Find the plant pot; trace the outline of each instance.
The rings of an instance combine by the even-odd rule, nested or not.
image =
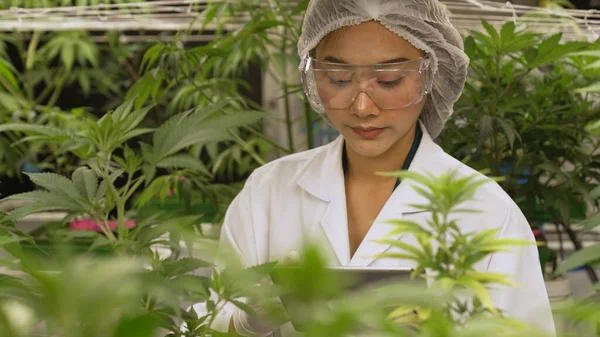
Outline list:
[[[545,281],[546,288],[547,290],[548,296],[551,302],[563,301],[571,297],[571,288],[570,284],[569,279],[565,277]]]
[[[559,278],[545,281],[545,284],[550,302],[553,308],[559,310],[567,307],[573,304],[574,300],[572,296],[572,291],[569,279],[565,277],[561,277]],[[559,316],[555,316],[554,320],[556,332],[561,335],[574,328],[571,323]]]

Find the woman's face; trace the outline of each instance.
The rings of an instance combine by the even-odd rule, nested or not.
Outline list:
[[[425,103],[425,98],[417,104],[399,109],[381,109],[366,92],[359,92],[349,109],[325,109],[328,118],[333,125],[343,136],[349,149],[364,157],[376,158],[390,151],[394,151],[395,146],[414,128]],[[328,35],[315,50],[316,59],[322,61],[366,65],[379,64],[401,59],[416,59],[424,56],[423,52],[417,49],[401,37],[390,31],[378,22],[371,21],[355,26],[345,27]]]

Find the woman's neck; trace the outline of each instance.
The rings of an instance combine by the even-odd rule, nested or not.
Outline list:
[[[377,157],[364,157],[355,152],[345,144],[345,148],[347,159],[347,164],[346,179],[356,182],[366,182],[372,184],[384,183],[397,179],[376,175],[376,172],[387,172],[400,170],[406,160],[414,141],[416,129],[416,124],[398,141],[385,152]]]

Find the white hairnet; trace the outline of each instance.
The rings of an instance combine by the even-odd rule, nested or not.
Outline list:
[[[304,18],[303,31],[298,44],[298,50],[301,60],[306,61],[310,53],[326,35],[343,27],[355,25],[372,20],[378,21],[391,31],[404,38],[415,47],[429,54],[432,60],[430,69],[433,80],[432,91],[426,102],[421,118],[430,135],[435,138],[440,134],[447,120],[453,112],[453,106],[463,90],[467,75],[469,60],[463,49],[463,43],[460,35],[450,22],[448,8],[437,0],[311,0]],[[312,105],[318,112],[324,115],[323,108]]]

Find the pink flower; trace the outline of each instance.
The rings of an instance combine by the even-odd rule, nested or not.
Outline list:
[[[92,220],[88,219],[81,219],[77,220],[71,220],[70,225],[71,230],[93,231],[100,232],[102,231],[98,223]],[[118,226],[117,221],[109,221],[108,223],[110,230],[116,230]],[[129,220],[124,222],[127,228],[131,228],[135,227],[135,221]]]

